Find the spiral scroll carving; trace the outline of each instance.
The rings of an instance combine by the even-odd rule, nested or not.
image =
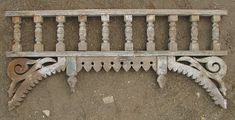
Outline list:
[[[9,97],[12,99],[8,102],[9,110],[13,110],[16,106],[19,106],[26,96],[27,93],[35,86],[39,83],[39,81],[46,77],[56,73],[56,72],[60,72],[65,70],[65,58],[58,58],[58,60],[51,58],[44,58],[36,60],[34,60],[23,58],[18,58],[9,63],[8,70],[7,69],[8,75],[12,81],[10,87],[8,91]]]
[[[168,69],[176,72],[181,73],[188,76],[195,80],[198,84],[203,86],[204,90],[205,88],[206,90],[215,102],[215,104],[219,105],[224,108],[226,109],[227,107],[227,101],[224,97],[226,94],[226,88],[222,79],[226,73],[227,69],[227,67],[223,60],[218,57],[208,57],[202,58],[182,57],[180,57],[177,61],[175,57],[169,57],[168,60]],[[183,62],[185,62],[189,63],[189,65],[181,63]],[[214,81],[219,85],[219,89],[214,82]],[[205,64],[205,68],[204,69],[203,64]]]

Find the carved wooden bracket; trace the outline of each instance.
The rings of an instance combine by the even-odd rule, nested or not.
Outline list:
[[[122,67],[125,71],[129,71],[132,67],[136,72],[142,67],[146,72],[151,68],[155,71],[158,76],[157,81],[160,87],[163,88],[165,84],[166,80],[165,76],[168,70],[180,73],[193,79],[206,90],[218,106],[219,105],[226,110],[227,106],[227,102],[224,97],[226,94],[226,88],[222,79],[226,75],[227,67],[225,63],[219,56],[227,55],[227,51],[220,51],[219,34],[219,28],[218,23],[221,19],[220,16],[227,14],[227,11],[221,10],[177,10],[167,9],[163,10],[137,9],[121,9],[117,10],[95,9],[88,9],[86,10],[57,10],[35,11],[7,11],[5,16],[12,16],[14,25],[14,44],[11,51],[6,53],[7,57],[13,57],[15,59],[9,63],[7,71],[8,75],[12,81],[8,92],[11,99],[8,104],[10,110],[11,110],[20,105],[30,90],[42,79],[65,70],[68,77],[67,81],[70,87],[72,93],[75,91],[77,80],[77,73],[83,69],[85,69],[88,73],[92,68],[98,73],[102,68],[107,72],[113,68],[117,73]],[[109,34],[109,21],[110,16],[124,16],[125,26],[125,33],[126,41],[124,51],[110,51]],[[86,32],[86,22],[88,16],[101,16],[102,26],[102,36],[101,51],[87,51]],[[168,16],[169,26],[169,50],[161,51],[156,51],[155,48],[154,37],[155,33],[154,26],[155,16]],[[79,33],[80,39],[78,43],[78,51],[66,51],[64,40],[64,24],[66,16],[74,16],[78,17],[79,27]],[[146,51],[133,51],[132,26],[133,16],[146,16],[147,30]],[[44,51],[44,46],[42,42],[42,27],[43,17],[56,17],[56,21],[58,22],[56,51]],[[192,22],[191,31],[191,42],[188,51],[181,51],[177,49],[176,29],[176,25],[179,16],[190,16],[190,21]],[[21,17],[34,17],[35,27],[35,42],[34,51],[22,51],[22,47],[20,43],[20,39],[21,35],[20,30]],[[212,17],[212,42],[212,50],[200,50],[198,42],[198,26],[199,16],[205,16]]]

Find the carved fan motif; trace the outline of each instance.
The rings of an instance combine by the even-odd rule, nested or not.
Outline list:
[[[176,62],[175,57],[169,57],[168,60],[168,68],[173,71],[180,73],[187,76],[188,77],[190,77],[195,80],[196,83],[203,86],[204,90],[205,88],[206,90],[215,102],[215,104],[219,105],[224,108],[226,109],[227,107],[227,100],[222,96],[225,95],[226,95],[226,89],[222,80],[226,72],[227,68],[226,64],[223,61],[223,60],[218,57],[208,57],[199,59],[190,57],[180,57]],[[218,83],[220,88],[219,90],[216,85],[213,83],[211,79],[212,79]],[[207,69],[203,68],[203,66],[199,63],[201,63],[205,64],[206,68]],[[182,61],[190,63],[187,65],[180,62],[184,62]]]
[[[26,96],[27,93],[35,86],[39,83],[39,81],[46,77],[56,73],[56,72],[60,72],[65,70],[65,58],[58,58],[57,62],[55,59],[51,58],[44,58],[36,60],[34,60],[23,58],[18,58],[9,63],[8,70],[8,75],[11,79],[12,81],[9,90],[8,89],[9,97],[12,99],[8,102],[9,108],[9,110],[11,110],[20,105],[20,102],[23,101]],[[46,64],[50,64],[51,65],[46,65]]]

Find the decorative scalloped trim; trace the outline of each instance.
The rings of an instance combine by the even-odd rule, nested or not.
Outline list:
[[[142,68],[146,71],[147,71],[151,68],[153,68],[154,71],[157,71],[157,58],[155,57],[129,57],[121,59],[122,58],[112,57],[101,58],[93,57],[80,57],[82,58],[78,58],[77,65],[77,72],[78,72],[83,69],[84,69],[88,72],[92,69],[93,69],[97,72],[99,72],[102,68],[107,72],[113,68],[115,72],[116,71],[117,73],[122,67],[126,72],[129,71],[132,67],[135,71],[139,71],[140,68]]]

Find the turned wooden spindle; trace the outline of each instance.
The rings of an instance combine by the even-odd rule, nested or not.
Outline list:
[[[14,35],[13,33],[14,41],[13,39],[14,43],[12,47],[12,51],[18,52],[22,51],[22,45],[20,44],[21,34],[21,29],[20,31],[21,25],[20,27],[21,22],[21,18],[19,17],[12,17],[12,21],[14,25]]]
[[[191,16],[190,15],[191,27],[191,37],[190,50],[199,50],[198,35],[198,26],[199,16],[195,15]]]
[[[124,18],[125,23],[126,21],[125,28],[125,40],[126,38],[125,49],[127,51],[132,51],[133,49],[132,34],[132,22],[131,24],[132,20],[132,15],[125,15]]]
[[[155,20],[155,15],[147,15],[146,20],[148,24],[147,25],[147,46],[146,44],[147,51],[155,51],[154,34],[155,35],[154,27],[154,23],[153,23]]]
[[[212,41],[213,39],[212,48],[214,50],[220,50],[221,46],[219,42],[219,23],[221,19],[221,16],[214,15],[213,17],[212,15]]]
[[[86,29],[87,16],[79,16],[78,19],[79,23],[80,21],[79,28],[79,38],[80,42],[78,44],[78,50],[87,50],[87,46],[86,37],[87,36]]]
[[[169,29],[169,41],[168,46],[169,50],[174,51],[175,51],[179,48],[177,48],[176,37],[177,32],[176,29],[176,21],[178,21],[178,16],[176,15],[170,15],[169,17],[168,15]]]
[[[102,28],[102,38],[103,42],[101,46],[101,50],[104,51],[109,51],[110,50],[109,35],[109,30],[108,26],[109,26],[108,22],[110,21],[109,16],[110,15],[102,15],[101,18],[102,23],[103,21]]]
[[[34,51],[44,51],[44,45],[40,42],[42,42],[42,25],[41,25],[43,21],[43,17],[41,16],[34,16],[35,28],[35,41],[36,43],[34,45]]]
[[[63,41],[64,41],[64,24],[63,24],[65,21],[65,16],[56,16],[56,21],[58,22],[57,29],[57,39],[58,43],[56,45],[56,51],[65,51],[65,45]]]

